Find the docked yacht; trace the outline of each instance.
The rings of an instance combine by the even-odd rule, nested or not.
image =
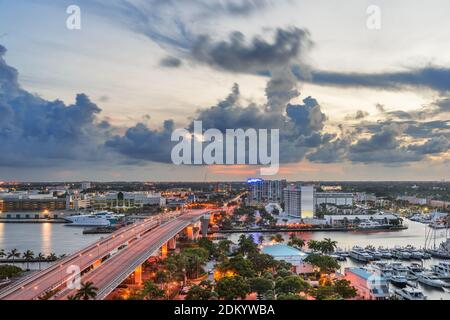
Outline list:
[[[349,256],[354,259],[361,262],[369,262],[375,259],[374,258],[374,257],[367,252],[362,249],[354,247],[349,253]]]
[[[90,214],[86,214],[70,216],[63,218],[69,222],[70,222],[69,226],[84,226],[88,227],[103,226],[111,226],[117,224],[125,215],[116,214],[106,211],[101,211],[99,212],[95,212]]]
[[[403,260],[407,260],[411,259],[411,254],[408,252],[404,250],[400,249],[397,249],[392,251],[393,257],[399,259]]]
[[[390,280],[394,273],[394,271],[392,267],[387,263],[379,261],[369,264],[367,267],[370,272],[376,273],[380,275],[386,279],[386,280]]]
[[[418,277],[418,281],[421,283],[432,287],[441,288],[441,289],[450,287],[450,284],[440,279],[436,276],[432,274],[426,274],[424,273]]]
[[[432,266],[431,269],[438,278],[442,280],[450,280],[450,261],[446,261],[442,262],[439,262],[439,264],[435,265]]]
[[[405,300],[426,300],[427,298],[423,293],[423,292],[418,289],[407,287],[406,288],[398,289],[394,290],[394,292],[398,298]]]
[[[423,268],[420,264],[416,263],[412,263],[411,265],[407,266],[407,268],[409,272],[409,274],[417,278],[417,277],[425,272],[425,268]]]

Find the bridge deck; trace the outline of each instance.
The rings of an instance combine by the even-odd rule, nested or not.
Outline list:
[[[93,281],[95,286],[100,289],[98,293],[100,300],[108,294],[142,263],[171,238],[181,231],[194,220],[199,220],[208,210],[196,210],[182,215],[172,214],[168,217],[174,219],[159,225],[161,220],[155,217],[123,228],[106,238],[102,239],[86,248],[58,262],[49,268],[25,278],[0,292],[0,300],[28,300],[35,299],[48,291],[64,284],[70,279],[71,275],[67,273],[68,268],[73,265],[79,266],[82,271],[106,256],[112,251],[125,244],[129,243],[126,249],[120,251],[111,257],[95,269],[82,276],[82,282]],[[64,298],[74,293],[66,288],[58,294],[56,298]]]

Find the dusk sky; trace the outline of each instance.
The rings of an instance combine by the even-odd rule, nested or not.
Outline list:
[[[194,120],[202,120],[206,128],[228,129],[235,128],[280,129],[280,153],[282,164],[277,178],[294,180],[450,180],[450,25],[448,0],[369,0],[247,0],[69,0],[0,0],[0,181],[109,181],[118,180],[167,181],[242,180],[259,174],[259,166],[175,166],[170,162],[171,134],[176,128],[190,128]],[[68,30],[66,8],[77,4],[81,10],[81,30]],[[373,4],[380,9],[380,28],[371,28],[370,19],[375,17],[366,10]]]

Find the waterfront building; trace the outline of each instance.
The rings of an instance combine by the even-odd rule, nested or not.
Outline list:
[[[166,199],[162,197],[160,193],[133,192],[112,192],[106,194],[94,196],[91,200],[91,205],[94,209],[99,210],[108,210],[112,209],[121,210],[126,210],[134,208],[142,208],[145,206],[164,206],[166,203]]]
[[[378,274],[372,273],[363,268],[345,268],[345,277],[357,291],[358,298],[366,300],[384,300],[390,297],[389,290],[389,284],[387,280],[382,276]]]
[[[64,210],[66,207],[66,198],[57,198],[52,195],[48,194],[38,194],[16,193],[8,193],[0,195],[0,212],[44,211]]]
[[[286,261],[292,265],[292,271],[297,274],[309,274],[314,272],[313,268],[309,263],[304,263],[304,259],[309,255],[295,248],[291,247],[287,245],[279,244],[275,244],[273,245],[267,245],[262,248],[262,252],[271,256],[276,260],[281,261]]]
[[[297,186],[293,185],[283,189],[284,197],[285,213],[292,217],[296,217],[304,219],[307,218],[311,219],[314,218],[315,212],[315,206],[314,202],[315,192],[314,186]]]
[[[352,193],[348,193],[326,192],[318,192],[316,193],[315,194],[315,206],[319,206],[323,204],[330,204],[338,206],[353,206],[354,202],[354,196]]]
[[[366,215],[325,215],[324,218],[328,225],[335,227],[343,227],[349,225],[357,225],[361,223],[374,222],[378,223],[380,226],[389,225],[402,225],[402,220],[393,214],[381,213],[380,214]]]
[[[283,201],[283,191],[287,184],[286,180],[274,180],[252,179],[248,179],[248,196],[247,201],[249,205],[266,204],[272,202],[279,203]]]

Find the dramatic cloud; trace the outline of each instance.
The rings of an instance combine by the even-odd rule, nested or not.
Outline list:
[[[0,165],[7,166],[19,166],[56,165],[64,160],[95,160],[102,157],[102,144],[109,131],[109,124],[105,122],[97,122],[96,115],[102,111],[83,94],[77,95],[75,103],[67,106],[61,101],[47,101],[22,89],[18,83],[18,74],[15,69],[7,65],[3,57],[6,52],[5,48],[0,45],[0,138],[2,149],[0,156]]]
[[[363,87],[379,89],[397,90],[411,87],[432,89],[441,92],[446,92],[450,91],[450,69],[442,67],[429,66],[427,67],[397,72],[375,73],[348,73],[321,71],[315,70],[307,76],[299,72],[295,72],[299,79],[305,81],[309,81],[315,84],[344,87]]]
[[[237,32],[232,33],[228,41],[220,41],[216,42],[207,36],[201,36],[195,43],[192,50],[192,57],[197,61],[232,72],[239,72],[258,73],[276,70],[277,68],[284,67],[300,62],[303,51],[307,50],[312,44],[307,31],[293,27],[285,30],[280,28],[276,30],[273,42],[267,41],[259,37],[255,37],[248,44],[243,33]]]
[[[170,157],[173,144],[172,145],[171,138],[172,132],[175,130],[173,121],[169,120],[164,122],[163,128],[161,131],[149,129],[145,124],[140,123],[133,127],[127,130],[124,136],[116,136],[105,142],[106,147],[116,151],[132,160],[145,160],[166,163],[171,163],[171,158]]]

